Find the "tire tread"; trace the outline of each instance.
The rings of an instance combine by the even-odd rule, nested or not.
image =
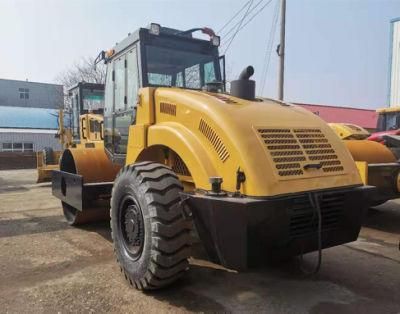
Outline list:
[[[117,261],[123,269],[124,276],[130,285],[140,290],[151,290],[161,288],[173,283],[185,273],[189,266],[188,259],[191,254],[190,249],[192,241],[191,236],[192,222],[184,218],[179,205],[180,201],[179,193],[183,190],[182,185],[177,176],[171,169],[164,165],[152,162],[141,162],[123,167],[117,176],[116,183],[119,177],[126,175],[131,175],[138,181],[140,189],[145,196],[151,221],[150,222],[152,237],[152,241],[150,262],[143,278],[134,280],[126,271],[117,256]],[[114,193],[114,189],[118,188],[118,184],[114,184],[112,196]],[[114,241],[113,232],[111,232]],[[114,248],[116,257],[117,253]]]

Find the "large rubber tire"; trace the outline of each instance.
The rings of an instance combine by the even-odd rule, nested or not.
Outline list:
[[[152,162],[142,162],[127,166],[121,169],[115,181],[112,193],[110,214],[111,218],[111,233],[114,244],[114,251],[122,273],[130,285],[142,290],[150,290],[162,288],[174,282],[185,273],[188,268],[188,259],[190,255],[192,221],[184,217],[181,210],[179,193],[183,190],[182,185],[173,171],[164,165]],[[130,218],[134,215],[135,227],[127,227],[132,220],[126,218],[127,212]]]
[[[77,209],[62,201],[63,213],[65,218],[69,225],[76,226],[95,222],[107,220],[108,218],[108,209],[99,208],[89,209],[82,211],[80,211]]]
[[[53,149],[50,147],[45,147],[42,152],[43,154],[43,160],[45,164],[45,165],[49,165],[54,164],[54,156]]]

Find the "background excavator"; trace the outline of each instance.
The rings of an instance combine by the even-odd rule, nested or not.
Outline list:
[[[108,209],[116,258],[126,280],[137,289],[156,289],[167,286],[184,274],[188,267],[188,259],[191,254],[192,232],[194,227],[211,260],[228,268],[243,270],[273,258],[299,255],[356,240],[372,187],[364,186],[353,160],[344,144],[324,121],[310,112],[294,105],[270,99],[260,99],[255,96],[255,81],[251,80],[254,70],[251,66],[245,68],[237,80],[230,82],[230,92],[226,92],[224,56],[220,56],[218,50],[220,40],[210,28],[195,28],[183,31],[152,24],[147,28],[140,28],[108,51],[100,53],[97,62],[104,61],[107,67],[104,120],[104,147],[71,147],[64,150],[60,162],[60,171],[53,171],[52,194],[60,199],[68,222],[73,225],[99,218]],[[201,39],[193,36],[198,30],[210,39]]]
[[[104,100],[104,84],[99,84],[80,82],[68,90],[68,108],[63,108],[59,110],[58,121],[58,131],[56,136],[58,137],[63,150],[70,147],[81,147],[97,145],[103,146],[103,122]],[[37,173],[38,171],[37,183],[51,181],[51,175],[53,170],[59,170],[59,161],[62,151],[53,151],[51,147],[46,147],[41,151],[37,153]]]

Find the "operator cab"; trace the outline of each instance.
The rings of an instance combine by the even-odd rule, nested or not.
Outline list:
[[[71,130],[74,142],[79,143],[83,129],[87,129],[87,125],[82,125],[84,120],[80,119],[81,115],[87,114],[89,113],[103,115],[104,111],[104,84],[100,84],[83,82],[80,82],[69,89],[68,94],[70,101],[70,107],[68,111],[69,120],[66,124]],[[89,123],[92,130],[100,130],[101,126],[97,120],[98,119],[90,119]],[[85,138],[84,134],[81,138]]]
[[[131,34],[112,49],[106,52],[102,51],[96,60],[96,64],[102,60],[107,64],[105,96],[104,124],[105,128],[104,141],[107,154],[116,162],[124,163],[127,147],[129,126],[135,123],[135,118],[138,90],[143,87],[173,87],[197,90],[220,91],[225,91],[224,64],[224,56],[220,57],[218,51],[219,39],[210,28],[197,28],[184,31],[162,27],[157,24],[151,24],[149,28],[142,28]],[[200,31],[210,38],[206,39],[193,38],[193,32]]]
[[[395,130],[400,129],[400,110],[397,108],[390,108],[383,111],[379,111],[377,126],[377,131],[384,131]]]

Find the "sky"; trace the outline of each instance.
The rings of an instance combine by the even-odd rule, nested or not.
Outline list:
[[[0,0],[0,78],[35,81],[53,83],[59,73],[84,57],[97,55],[101,50],[109,49],[129,33],[152,22],[165,26],[184,30],[196,27],[209,26],[217,32],[248,0],[148,0],[144,1],[90,0]],[[390,20],[400,16],[400,0],[287,0],[286,36],[285,101],[368,108],[377,108],[387,106]],[[268,45],[277,0],[271,0],[270,4],[238,33],[226,53],[226,59],[228,79],[235,79],[243,68],[249,65],[254,65],[257,94],[260,94],[263,68],[268,60]],[[262,95],[273,98],[277,97],[278,60],[275,50],[279,36],[278,25],[270,60],[270,65]],[[223,44],[229,37],[223,35],[232,27],[227,27],[221,33]],[[220,49],[221,53],[226,50],[226,45]],[[235,21],[243,16],[244,10]],[[254,6],[260,0],[253,0]]]

